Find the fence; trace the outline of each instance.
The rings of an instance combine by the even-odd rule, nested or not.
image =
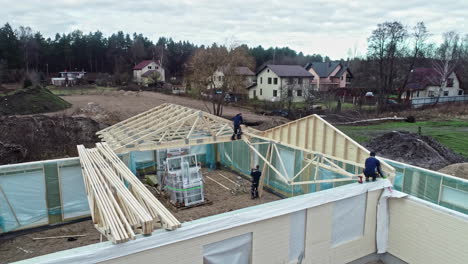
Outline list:
[[[432,105],[436,103],[451,103],[458,102],[462,103],[464,102],[468,102],[468,95],[464,95],[462,96],[447,96],[435,97],[417,98],[411,99],[411,104],[414,108],[421,107],[425,105]]]

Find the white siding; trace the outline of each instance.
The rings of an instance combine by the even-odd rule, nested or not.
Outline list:
[[[444,211],[435,209],[423,203],[405,198],[403,199],[390,199],[390,214],[389,245],[388,252],[404,261],[414,264],[437,264],[441,263],[462,264],[467,263],[468,257],[467,242],[468,244],[468,221],[458,217],[451,215]]]
[[[252,250],[252,263],[277,263],[281,264],[289,262],[289,253],[291,214],[276,217],[199,237],[137,253],[116,259],[103,262],[104,263],[148,263],[151,259],[152,263],[202,264],[203,259],[203,245],[208,244],[251,232],[253,233]],[[361,223],[364,227],[364,235],[351,241],[339,245],[335,247],[332,246],[332,222],[334,202],[307,209],[305,251],[303,263],[317,263],[338,264],[349,262],[375,252],[376,211],[377,202],[382,190],[367,192],[365,221]]]

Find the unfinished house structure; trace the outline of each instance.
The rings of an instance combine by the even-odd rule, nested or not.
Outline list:
[[[390,178],[364,184],[356,183],[370,152],[315,114],[265,131],[244,127],[242,139],[231,141],[233,130],[230,121],[198,110],[171,104],[165,104],[107,128],[98,133],[102,141],[93,148],[78,147],[80,157],[65,159],[0,166],[0,180],[1,230],[7,232],[65,222],[91,215],[96,228],[108,241],[20,261],[19,263],[263,263],[364,263],[381,259],[385,263],[466,263],[468,259],[468,181],[432,171],[381,158],[383,171]],[[204,199],[203,179],[198,167],[213,168],[220,165],[248,178],[252,167],[258,164],[262,171],[260,191],[272,193],[284,199],[180,223],[158,199],[152,195],[135,175],[153,163],[160,182],[164,180],[172,202],[188,204]]]

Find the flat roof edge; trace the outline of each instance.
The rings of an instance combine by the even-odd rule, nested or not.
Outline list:
[[[130,241],[126,243],[114,245],[110,242],[105,242],[67,250],[20,261],[15,263],[20,264],[45,263],[49,264],[56,263],[83,263],[104,261],[175,243],[181,241],[240,226],[287,214],[355,196],[366,192],[380,190],[392,186],[389,180],[377,180],[379,181],[363,184],[350,184],[314,193],[307,194],[263,204],[212,216],[203,218],[189,222],[182,223],[181,227],[173,231],[159,230],[154,231],[152,236],[138,236],[136,240]]]

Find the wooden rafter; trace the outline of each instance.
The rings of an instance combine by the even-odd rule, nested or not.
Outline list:
[[[233,131],[230,121],[207,113],[199,110],[172,104],[164,104],[136,116],[128,119],[102,130],[97,133],[99,137],[111,147],[115,152],[127,152],[133,150],[143,150],[167,148],[176,145],[182,146],[186,145],[203,144],[209,144],[229,141]]]
[[[339,130],[317,115],[312,115],[287,123],[265,131],[256,135],[292,148],[317,152],[331,157],[335,160],[343,161],[350,164],[363,166],[365,160],[369,155],[369,151]],[[394,177],[395,173],[395,169],[383,161],[381,161],[383,171],[390,177]]]
[[[112,150],[109,146],[104,143],[98,143],[97,148],[91,149],[86,149],[83,145],[78,146],[78,150],[91,213],[96,229],[114,243],[121,243],[135,238],[135,233],[151,234],[156,227],[161,227],[170,230],[180,227],[180,223],[149,191],[124,164]]]

